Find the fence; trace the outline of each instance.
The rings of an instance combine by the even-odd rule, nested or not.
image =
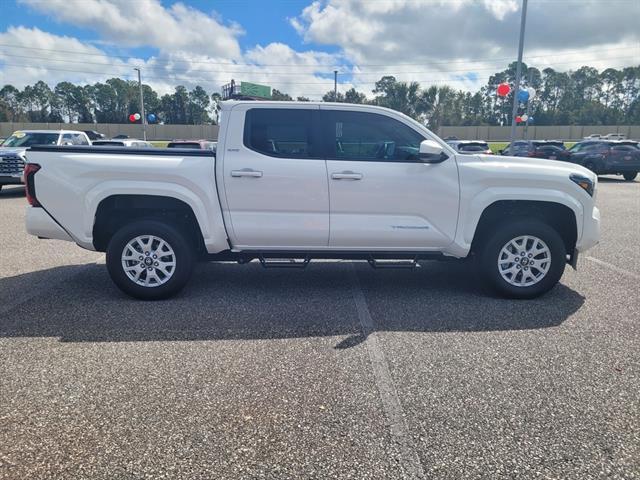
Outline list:
[[[629,138],[640,139],[640,125],[624,126],[587,126],[573,125],[571,126],[529,126],[527,138],[532,139],[549,139],[578,140],[591,134],[623,133]],[[41,123],[0,122],[0,137],[6,137],[16,130],[41,129],[53,129],[94,130],[104,134],[110,138],[121,134],[125,134],[133,138],[142,138],[142,126],[137,124],[91,124]],[[147,140],[192,139],[217,139],[219,127],[215,125],[147,125]],[[510,134],[510,127],[490,126],[442,126],[437,133],[442,137],[453,136],[463,139],[494,141],[508,141]],[[520,125],[517,129],[517,138],[524,138],[524,127]]]
[[[548,139],[558,139],[567,141],[578,140],[591,134],[598,134],[605,135],[609,133],[623,133],[627,138],[640,139],[640,125],[624,126],[588,126],[572,125],[570,126],[529,126],[526,138],[539,140]],[[437,133],[443,138],[450,136],[455,136],[460,139],[495,141],[509,141],[511,127],[507,126],[442,126]],[[524,126],[517,126],[516,137],[520,139],[524,139]]]
[[[125,134],[132,138],[143,138],[142,124],[100,124],[86,123],[80,124],[58,123],[34,123],[12,122],[0,122],[0,137],[9,137],[14,131],[21,130],[31,130],[40,129],[57,130],[61,129],[78,130],[94,130],[103,134],[110,138],[121,134]],[[204,139],[217,140],[219,127],[216,125],[147,125],[147,140],[195,139]]]

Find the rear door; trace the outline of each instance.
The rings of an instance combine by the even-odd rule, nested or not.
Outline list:
[[[229,233],[233,245],[246,249],[321,249],[327,247],[329,231],[329,198],[327,180],[326,164],[319,152],[318,107],[301,105],[282,108],[267,106],[240,104],[231,111],[223,153],[224,203],[230,223]]]
[[[426,138],[423,134],[400,120],[384,114],[343,110],[322,106],[322,119],[326,153],[331,208],[329,245],[334,249],[357,250],[436,250],[451,243],[456,231],[459,197],[458,171],[454,156],[438,164],[426,164],[418,160],[419,143]]]

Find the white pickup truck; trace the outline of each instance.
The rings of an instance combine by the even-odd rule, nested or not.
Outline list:
[[[599,238],[599,210],[594,206],[597,177],[587,169],[572,164],[546,160],[458,153],[419,123],[395,111],[372,106],[323,103],[233,101],[224,103],[217,152],[188,149],[144,149],[64,146],[60,147],[35,146],[27,152],[26,185],[29,204],[26,218],[27,232],[40,237],[73,241],[83,248],[106,252],[108,270],[115,284],[128,294],[143,300],[171,297],[188,282],[195,260],[247,262],[258,258],[265,267],[302,267],[315,258],[367,259],[373,267],[410,267],[425,259],[474,257],[486,281],[505,297],[530,298],[546,292],[559,281],[568,262],[575,267],[578,253],[595,245]]]

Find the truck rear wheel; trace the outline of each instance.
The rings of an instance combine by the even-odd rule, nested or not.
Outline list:
[[[524,299],[537,297],[551,289],[562,277],[566,262],[566,249],[563,240],[557,231],[548,225],[538,220],[524,220],[502,224],[485,241],[479,256],[482,273],[492,288],[505,297]]]
[[[133,297],[145,300],[156,300],[168,298],[179,292],[189,280],[194,265],[194,254],[189,241],[181,231],[170,225],[154,220],[142,220],[124,226],[114,234],[109,243],[106,254],[107,268],[114,283],[125,293]]]
[[[628,173],[624,173],[623,176],[626,181],[633,181],[636,177],[638,173],[639,172],[626,172]]]

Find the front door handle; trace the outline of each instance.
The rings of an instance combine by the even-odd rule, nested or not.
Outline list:
[[[350,171],[345,171],[341,172],[332,173],[330,178],[337,180],[361,180],[364,176],[360,173],[358,173]]]
[[[250,169],[245,169],[241,170],[232,170],[231,172],[231,176],[234,177],[248,177],[259,178],[263,176],[263,172],[261,171],[257,171]]]

